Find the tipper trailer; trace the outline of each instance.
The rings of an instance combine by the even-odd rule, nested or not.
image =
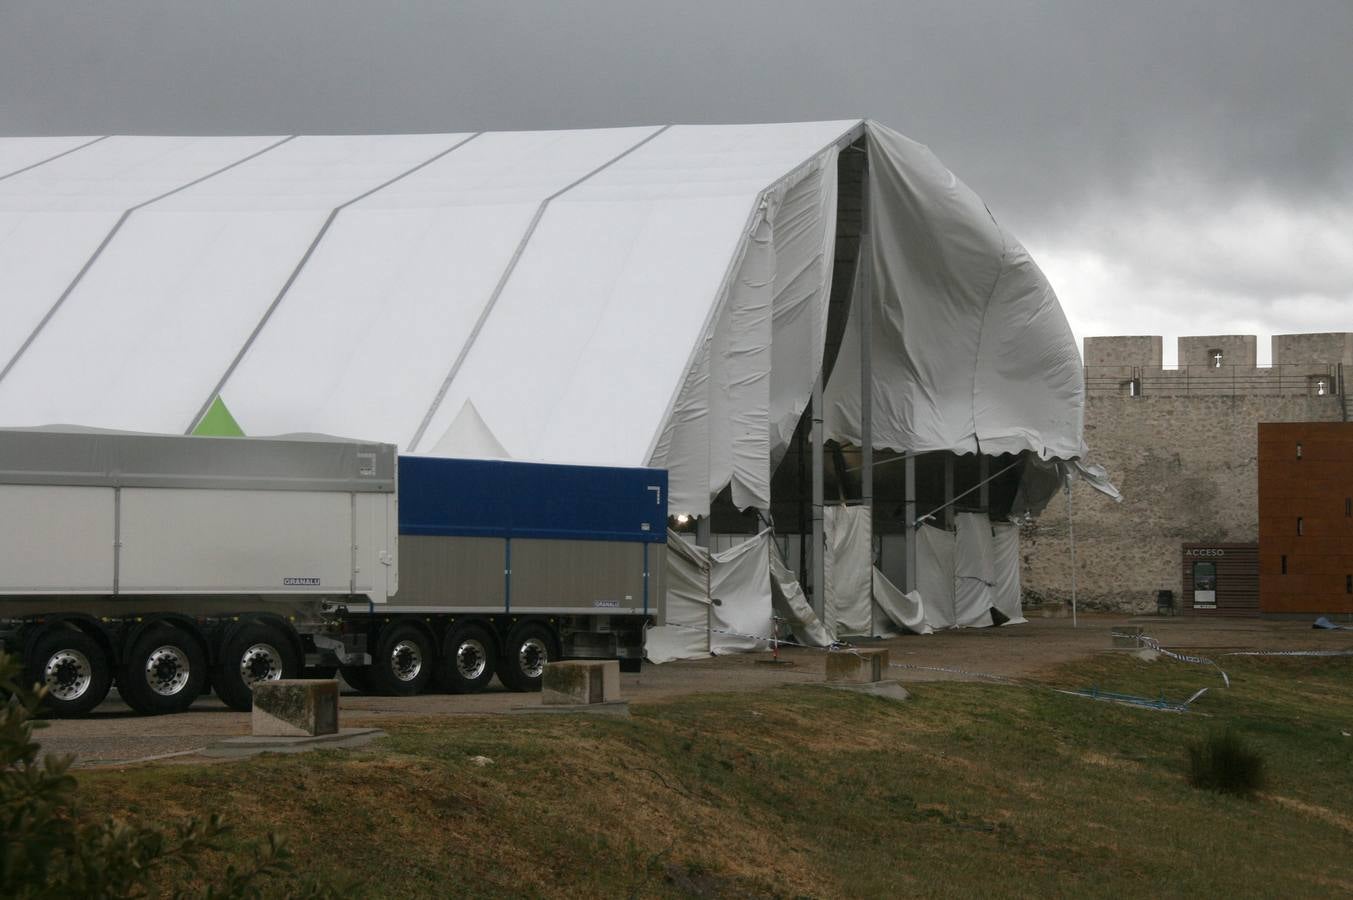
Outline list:
[[[661,470],[398,456],[394,446],[321,437],[239,438],[169,436],[53,428],[0,430],[0,645],[23,660],[27,680],[48,686],[47,706],[58,716],[82,715],[99,704],[115,682],[124,701],[141,713],[181,712],[209,688],[231,707],[248,710],[256,681],[338,671],[356,689],[408,696],[433,687],[454,692],[480,691],[496,676],[510,690],[535,690],[548,659],[617,657],[627,669],[639,665],[646,626],[663,622],[668,476]]]

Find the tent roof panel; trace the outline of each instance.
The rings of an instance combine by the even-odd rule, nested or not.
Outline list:
[[[501,132],[480,134],[460,148],[383,190],[361,201],[358,207],[374,208],[478,205],[503,202],[540,201],[652,134],[657,129],[650,127],[568,131]]]
[[[279,137],[149,137],[113,136],[0,182],[0,210],[100,211],[109,209],[121,212],[193,182],[275,143]]]
[[[58,155],[69,152],[96,139],[92,136],[76,137],[30,137],[22,138],[0,137],[0,179],[5,178],[23,169],[40,164]]]
[[[299,136],[243,164],[181,192],[157,204],[160,209],[208,211],[219,210],[331,210],[428,161],[466,139],[470,134],[432,134],[424,135],[383,135]]]

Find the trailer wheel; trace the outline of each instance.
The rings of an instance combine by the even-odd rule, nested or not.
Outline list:
[[[86,633],[72,628],[59,628],[49,631],[37,640],[30,653],[25,679],[28,684],[38,684],[46,687],[47,695],[43,702],[44,708],[56,717],[67,718],[85,715],[103,701],[112,685],[112,668],[104,649]]]
[[[489,632],[481,626],[471,624],[453,627],[448,634],[442,656],[436,667],[435,676],[439,688],[452,693],[476,693],[482,691],[490,682],[494,674],[496,657],[494,641]]]
[[[432,643],[423,631],[411,625],[396,625],[383,632],[378,642],[369,676],[371,686],[379,693],[388,695],[411,696],[422,692],[432,677],[436,656]]]
[[[135,710],[144,714],[161,714],[183,712],[198,698],[205,682],[207,665],[205,653],[195,638],[180,628],[164,623],[153,625],[134,642],[119,673],[118,686],[122,698]]]
[[[510,690],[523,692],[540,690],[545,664],[559,657],[558,645],[555,637],[549,629],[538,623],[523,623],[511,631],[505,644],[499,670],[500,681]]]
[[[299,670],[299,663],[294,650],[286,635],[275,627],[260,623],[246,623],[233,630],[226,640],[217,666],[213,674],[213,684],[220,699],[233,709],[246,712],[252,709],[252,691],[255,683],[294,677]]]

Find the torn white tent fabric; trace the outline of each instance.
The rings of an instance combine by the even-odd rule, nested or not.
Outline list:
[[[1022,612],[1019,549],[1019,527],[1012,523],[992,523],[994,553],[993,560],[994,583],[992,589],[993,605],[1008,620],[1002,624],[1021,624],[1027,621]]]
[[[1010,515],[1016,519],[1026,516],[1037,516],[1044,510],[1055,495],[1077,479],[1083,479],[1087,485],[1116,502],[1121,502],[1123,498],[1118,488],[1112,483],[1106,470],[1101,466],[1080,460],[1042,460],[1032,457],[1026,457]]]
[[[668,624],[647,629],[645,651],[650,662],[661,663],[679,659],[699,658],[709,655],[711,648],[709,585],[711,561],[707,550],[687,543],[679,534],[669,530],[667,546],[666,597],[665,619]]]
[[[890,581],[876,566],[872,571],[874,597],[878,613],[885,617],[899,629],[916,634],[931,634],[934,630],[927,620],[922,596],[918,591],[904,592]]]
[[[958,179],[925,147],[872,121],[867,124],[870,246],[869,295],[872,304],[873,438],[875,446],[910,452],[937,451],[997,454],[1030,450],[1042,458],[1082,456],[1083,379],[1076,344],[1052,289],[1022,246],[995,221],[979,197]],[[827,436],[856,444],[860,443],[859,328],[848,322],[825,402]]]
[[[767,649],[769,643],[759,637],[772,634],[772,590],[769,529],[716,555],[689,543],[669,529],[666,625],[647,630],[646,656],[655,663],[736,652]]]
[[[781,456],[806,405],[822,357],[834,249],[836,202],[836,150],[834,146],[774,185],[760,197],[726,291],[707,327],[648,464],[669,470],[672,509],[694,514],[707,512],[709,499],[730,484],[734,506],[769,508],[771,464]]]
[[[824,534],[826,545],[824,556],[825,602],[824,615],[826,627],[839,638],[851,636],[869,636],[873,634],[873,620],[871,580],[872,559],[871,510],[864,507],[827,506],[824,510]]]
[[[774,613],[781,618],[794,639],[800,644],[816,647],[828,647],[836,640],[823,624],[812,609],[797,579],[785,563],[777,543],[771,539],[769,549],[770,555],[772,596]]]
[[[955,599],[955,535],[950,531],[923,524],[917,531],[917,591],[921,596],[927,621],[934,629],[951,628],[956,624]]]
[[[710,639],[712,654],[719,655],[733,652],[767,650],[768,641],[749,636],[770,635],[773,627],[769,546],[771,534],[768,529],[756,536],[725,551],[710,556],[713,564],[710,577],[711,619],[715,630]]]
[[[994,582],[994,548],[991,524],[985,513],[962,512],[955,515],[956,527],[954,569],[955,591],[955,626],[960,627],[987,627],[993,624],[990,613],[993,606],[992,586]]]

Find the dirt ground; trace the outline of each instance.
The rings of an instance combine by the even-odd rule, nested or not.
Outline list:
[[[1072,660],[1111,650],[1110,631],[1119,626],[1138,627],[1169,649],[1221,652],[1239,650],[1353,649],[1353,631],[1317,631],[1306,621],[1140,617],[1082,614],[1075,628],[1070,618],[1033,618],[1026,624],[995,628],[949,631],[927,636],[907,636],[868,643],[889,648],[893,664],[893,677],[903,682],[969,679],[965,672],[1035,678],[1043,671]],[[221,738],[249,733],[249,715],[230,710],[214,697],[200,699],[189,712],[173,716],[143,717],[134,715],[114,692],[88,719],[55,721],[37,735],[48,753],[76,753],[78,766],[102,766],[154,761],[193,762],[205,760],[196,753]],[[825,652],[785,647],[781,655],[789,665],[765,665],[771,654],[745,654],[644,666],[642,673],[621,675],[622,697],[638,703],[697,693],[758,690],[782,684],[819,682],[824,678]],[[346,690],[339,703],[342,726],[378,725],[399,718],[504,714],[539,704],[536,695],[508,692],[494,683],[491,689],[479,695],[363,696]]]

